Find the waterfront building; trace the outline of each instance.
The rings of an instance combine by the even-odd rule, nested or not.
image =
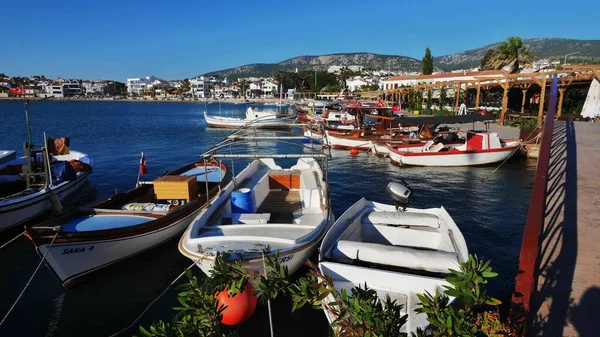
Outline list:
[[[440,82],[461,81],[474,81],[478,78],[497,78],[501,79],[507,72],[503,70],[468,71],[460,70],[462,71],[443,73],[436,73],[429,75],[405,75],[392,77],[381,81],[381,86],[383,90],[392,90],[404,86],[410,86],[420,84],[424,84]]]
[[[139,96],[143,95],[146,90],[152,88],[152,83],[155,83],[158,79],[151,75],[144,78],[128,78],[126,84],[127,88],[127,92],[129,96]]]
[[[199,76],[189,80],[190,84],[190,95],[195,98],[203,98],[205,99],[210,98],[211,93],[210,90],[210,79],[206,76]]]
[[[357,78],[349,79],[345,81],[346,86],[349,91],[353,91],[359,90],[359,88],[366,85],[370,85],[371,83],[365,80],[358,77]]]
[[[53,97],[60,98],[64,97],[63,92],[63,88],[62,83],[58,82],[53,82],[46,86],[46,91],[47,97]]]
[[[103,95],[105,91],[106,84],[103,82],[99,82],[88,80],[86,80],[82,82],[83,87],[86,96],[96,96]]]

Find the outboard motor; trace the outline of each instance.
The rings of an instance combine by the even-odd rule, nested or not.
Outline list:
[[[406,182],[402,178],[402,182],[390,182],[386,188],[386,192],[391,196],[394,206],[396,206],[396,210],[400,212],[400,207],[402,207],[402,211],[406,211],[406,207],[412,200],[412,190],[408,186]]]

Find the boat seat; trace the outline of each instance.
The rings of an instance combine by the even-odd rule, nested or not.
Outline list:
[[[444,146],[442,143],[439,143],[429,149],[428,152],[438,152],[445,147]]]
[[[434,143],[434,141],[432,140],[427,141],[423,146],[423,150],[422,151],[424,152],[429,150],[429,146],[430,148]]]
[[[363,224],[384,225],[411,226],[418,227],[428,227],[438,229],[440,226],[440,220],[436,215],[424,213],[408,212],[371,212],[365,215],[362,220]]]
[[[344,260],[356,260],[383,265],[440,273],[448,273],[448,269],[454,269],[458,270],[459,266],[456,254],[444,251],[428,250],[424,250],[406,247],[344,240],[339,240],[333,248],[331,253],[333,258]]]

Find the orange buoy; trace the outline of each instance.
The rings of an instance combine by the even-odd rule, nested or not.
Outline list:
[[[351,148],[350,150],[350,154],[353,156],[355,156],[359,154],[359,150],[356,148]]]
[[[243,319],[243,321],[245,321],[249,319],[253,314],[256,308],[258,299],[256,295],[255,296],[254,287],[249,283],[248,282],[244,288],[244,294],[247,294],[248,303],[248,307],[245,315]]]
[[[227,325],[237,325],[243,322],[247,314],[249,305],[248,296],[246,292],[235,294],[237,295],[231,296],[228,294],[227,290],[223,290],[217,294],[217,300],[219,308],[224,307],[226,308],[222,311],[221,323]]]

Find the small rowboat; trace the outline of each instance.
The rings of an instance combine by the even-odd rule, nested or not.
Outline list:
[[[55,153],[48,154],[47,148],[34,148],[30,146],[26,146],[28,153],[24,156],[17,159],[15,151],[0,151],[0,219],[0,231],[25,223],[49,210],[74,193],[84,184],[92,170],[93,161],[89,158],[87,154],[72,150],[68,150],[66,154],[59,155]]]
[[[290,124],[289,121],[278,118],[276,112],[262,111],[257,111],[251,108],[253,107],[248,107],[245,114],[245,118],[215,116],[207,115],[206,110],[204,113],[205,120],[209,127],[220,128],[230,128],[235,129],[246,126],[253,128],[289,128]]]
[[[313,149],[319,153],[305,153],[310,150],[301,143],[297,143],[298,148],[304,153],[246,153],[212,154],[212,149],[204,155],[214,158],[254,158],[222,191],[193,221],[180,240],[179,249],[182,254],[192,260],[208,276],[213,268],[215,257],[221,253],[228,262],[239,261],[248,272],[263,271],[263,256],[273,256],[278,250],[281,263],[292,273],[299,269],[316,250],[320,241],[333,220],[330,204],[326,171],[328,158],[321,149]],[[254,141],[264,140],[270,143],[279,141],[289,143],[293,140],[302,140],[303,136],[292,136],[257,135],[250,132],[234,134],[228,138],[232,143],[223,142],[218,146],[227,148],[229,144],[247,146],[242,141]],[[276,159],[287,159],[287,165],[276,163]],[[241,151],[248,152],[247,148],[243,147]],[[296,159],[295,163],[291,164],[290,159]]]
[[[192,163],[179,169],[150,183],[145,183],[127,192],[117,194],[107,199],[87,206],[81,210],[40,224],[26,227],[26,234],[34,244],[41,257],[48,253],[45,262],[66,288],[70,288],[83,281],[91,274],[122,260],[157,246],[180,234],[207,203],[206,185],[210,197],[217,195],[227,176],[227,166],[216,161]]]
[[[378,203],[362,198],[342,214],[328,231],[319,249],[319,269],[326,276],[332,278],[334,287],[339,291],[345,289],[349,293],[352,288],[366,285],[377,292],[379,298],[384,300],[388,296],[402,306],[401,314],[408,314],[408,319],[403,332],[416,332],[417,328],[424,328],[429,324],[426,314],[415,312],[420,302],[416,295],[428,292],[434,294],[436,290],[444,291],[443,285],[448,285],[444,278],[449,274],[449,268],[458,270],[460,262],[468,261],[468,250],[463,235],[451,217],[443,207],[426,209],[404,208],[400,212],[397,206]],[[331,293],[324,301],[323,309],[330,324],[336,320],[335,308],[328,304],[337,301]],[[390,183],[387,190],[395,201],[411,193],[407,188],[402,189],[399,183]]]
[[[420,146],[404,146],[388,147],[390,159],[394,162],[402,165],[423,166],[470,166],[491,164],[503,161],[512,155],[521,145],[520,141],[516,139],[500,139],[497,133],[484,131],[469,131],[466,138],[466,142],[456,146],[456,144],[448,145],[437,143],[429,142]]]

